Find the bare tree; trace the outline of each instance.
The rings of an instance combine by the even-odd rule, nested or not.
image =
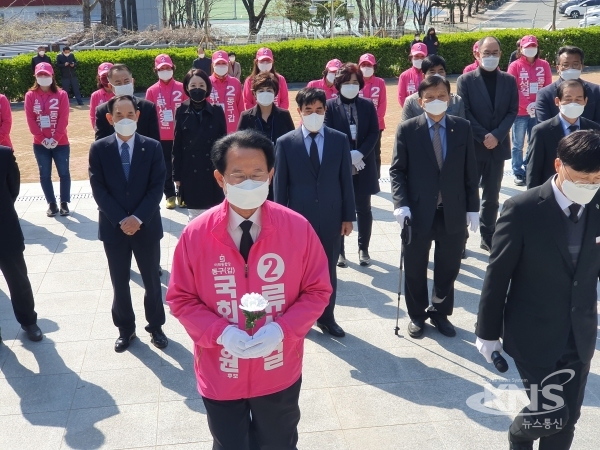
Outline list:
[[[260,30],[267,15],[267,8],[271,1],[272,0],[264,0],[263,6],[258,13],[255,10],[255,0],[241,0],[248,14],[249,24],[249,34],[254,35],[258,34]]]
[[[85,29],[90,29],[91,27],[91,12],[99,2],[99,0],[82,0],[83,20],[83,24]]]
[[[98,0],[100,4],[101,8],[101,22],[102,24],[110,27],[117,28],[116,8],[116,0]]]
[[[433,0],[412,0],[413,23],[414,23],[416,29],[423,32],[427,19],[427,17],[430,13],[433,6]]]

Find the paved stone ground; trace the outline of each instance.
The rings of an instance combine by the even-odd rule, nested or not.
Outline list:
[[[4,280],[0,279],[0,325],[4,342],[0,347],[0,450],[113,449],[209,450],[212,446],[203,405],[195,386],[191,341],[175,318],[168,314],[165,331],[171,341],[165,352],[153,348],[144,330],[142,282],[135,266],[131,284],[140,335],[125,354],[116,354],[112,348],[117,335],[110,313],[112,293],[105,255],[97,236],[97,210],[87,180],[73,185],[72,216],[65,218],[45,218],[45,206],[38,183],[22,185],[22,199],[16,203],[26,239],[26,257],[44,339],[41,343],[29,343],[14,319]],[[482,282],[488,257],[479,248],[479,235],[472,237],[457,283],[456,308],[452,318],[458,333],[455,338],[445,338],[429,325],[422,341],[405,337],[408,318],[402,305],[400,325],[402,337],[395,336],[399,249],[398,226],[393,222],[389,183],[382,182],[382,192],[373,199],[375,222],[371,253],[374,263],[368,268],[358,267],[356,237],[347,241],[350,268],[338,270],[340,282],[336,316],[348,335],[342,339],[332,339],[315,328],[307,336],[301,407],[299,450],[437,449],[507,449],[506,432],[512,416],[494,416],[471,409],[465,401],[502,381],[509,383],[518,376],[513,363],[503,379],[476,353],[473,330]],[[572,449],[597,449],[600,396],[600,364],[596,358],[590,375],[584,408]],[[182,210],[162,210],[165,236],[162,242],[163,287],[168,285],[173,249],[188,218]],[[501,199],[519,193],[510,176],[505,176]],[[499,399],[510,407],[510,397],[501,395]]]

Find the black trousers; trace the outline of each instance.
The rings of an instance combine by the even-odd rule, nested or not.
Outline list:
[[[160,141],[163,151],[166,170],[166,175],[164,187],[164,193],[166,199],[176,196],[175,186],[173,179],[172,158],[173,140],[162,140]]]
[[[80,105],[83,101],[80,92],[79,84],[78,80],[76,76],[70,77],[65,77],[61,79],[61,84],[63,89],[68,95],[71,88],[74,91],[72,92]]]
[[[337,285],[337,263],[340,252],[342,241],[341,235],[334,238],[324,238],[319,236],[328,260],[328,266],[331,284],[333,289],[329,302],[329,304],[325,309],[318,321],[326,324],[335,321],[334,314],[334,310],[336,301]],[[341,230],[341,223],[340,225],[340,232]]]
[[[136,236],[126,237],[124,234],[124,238],[115,243],[104,243],[114,293],[112,309],[113,322],[119,329],[121,336],[128,336],[135,331],[136,326],[129,283],[130,277],[132,254],[135,256],[145,289],[144,302],[145,316],[148,323],[146,330],[150,332],[159,329],[165,322],[165,313],[162,301],[161,283],[158,271],[160,260],[160,240],[150,241]]]
[[[214,400],[203,397],[203,401],[206,409],[209,428],[213,437],[213,450],[297,450],[298,433],[297,428],[300,419],[299,398],[301,383],[301,378],[288,388],[276,393],[264,396],[230,401],[222,401]]]
[[[451,234],[447,233],[444,221],[443,209],[437,209],[432,228],[429,232],[419,233],[413,232],[411,243],[405,246],[404,254],[405,262],[405,295],[408,313],[412,320],[422,320],[428,317],[426,311],[429,306],[429,301],[427,283],[427,270],[431,245],[432,241],[435,241],[432,304],[440,314],[451,315],[453,311],[454,299],[454,284],[460,269],[461,257],[465,236],[464,231]],[[443,299],[441,302],[433,301],[438,299]],[[434,294],[437,298],[433,299]]]
[[[355,205],[357,218],[358,236],[358,246],[359,250],[368,251],[369,246],[372,233],[373,217],[371,207],[371,194],[366,195],[355,190]],[[342,237],[340,253],[345,256],[344,236]]]
[[[539,438],[539,450],[569,450],[574,437],[575,425],[580,416],[587,379],[590,369],[591,362],[584,363],[580,359],[575,346],[574,338],[571,334],[567,348],[561,358],[553,366],[542,368],[520,361],[515,361],[516,366],[523,381],[524,386],[530,399],[532,384],[538,387],[538,402],[537,409],[534,404],[522,409],[521,413],[525,414],[534,413],[531,415],[518,415],[510,426],[510,440],[516,443],[530,443]],[[555,410],[545,410],[542,405],[556,407],[556,399],[545,398],[541,389],[550,385],[562,386],[562,391],[558,389],[551,389],[552,394],[560,397],[565,407]],[[548,427],[533,427],[537,419],[539,424],[544,424],[548,421],[553,424]],[[561,370],[572,370],[575,375],[570,379],[571,373],[552,374]]]
[[[483,240],[489,244],[491,243],[492,236],[495,230],[499,207],[499,196],[504,168],[504,161],[491,158],[485,161],[478,161],[478,176],[481,181],[482,192],[480,216],[480,233]]]
[[[22,250],[7,252],[0,252],[0,268],[6,280],[9,289],[12,306],[17,321],[23,326],[27,326],[35,324],[37,320],[37,315],[34,309],[34,299],[31,285],[27,273],[27,269]]]

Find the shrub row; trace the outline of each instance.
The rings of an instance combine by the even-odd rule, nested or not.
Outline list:
[[[268,44],[274,53],[276,69],[290,82],[306,82],[320,77],[327,61],[334,58],[344,61],[357,61],[360,55],[367,52],[374,54],[378,61],[378,77],[395,77],[410,66],[408,56],[410,42],[414,36],[406,36],[400,39],[378,38],[343,38],[312,40],[295,40]],[[557,49],[564,45],[576,45],[586,52],[586,65],[600,65],[600,26],[585,29],[568,29],[552,32],[544,30],[500,30],[492,32],[475,32],[440,35],[439,54],[446,59],[449,73],[461,73],[464,67],[472,62],[472,47],[475,41],[491,33],[501,41],[503,50],[500,66],[506,68],[509,55],[515,48],[516,40],[524,35],[533,33],[538,37],[541,55],[553,65]],[[96,88],[96,71],[99,64],[105,61],[124,63],[131,68],[135,79],[136,91],[142,91],[157,81],[153,71],[154,57],[164,52],[170,55],[177,67],[175,77],[181,80],[190,67],[196,55],[196,48],[174,48],[141,50],[131,49],[109,50],[94,50],[75,52],[79,64],[77,72],[83,95],[88,97]],[[30,63],[32,55],[23,55],[10,59],[0,60],[0,91],[14,101],[22,100],[27,89],[31,87],[33,80]],[[235,51],[245,77],[250,73],[255,53],[260,45],[224,46],[225,51]],[[56,53],[49,53],[50,58],[55,61]]]

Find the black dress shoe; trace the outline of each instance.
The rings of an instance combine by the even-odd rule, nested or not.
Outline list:
[[[371,262],[370,257],[367,250],[359,250],[359,264],[362,266],[368,266],[370,263]]]
[[[317,322],[317,326],[324,332],[326,332],[335,337],[344,337],[345,333],[343,329],[334,321],[333,322],[327,323],[323,323]]]
[[[491,252],[491,243],[486,242],[483,238],[481,241],[480,248],[488,252]]]
[[[129,347],[130,343],[136,336],[135,332],[133,332],[129,337],[125,336],[121,336],[116,340],[114,348],[116,353],[121,353],[123,352]]]
[[[339,267],[343,268],[347,267],[347,265],[346,260],[344,255],[340,254],[338,258],[337,267]]]
[[[57,216],[55,215],[59,213],[59,211],[58,207],[56,203],[49,203],[47,213],[46,211],[47,217],[52,217]]]
[[[410,322],[407,329],[409,336],[413,338],[418,338],[422,336],[424,332],[425,324],[425,320],[423,319],[415,319]]]
[[[41,341],[43,337],[43,335],[41,329],[35,324],[26,326],[22,326],[22,328],[26,333],[30,341]]]
[[[456,332],[454,327],[448,319],[447,316],[436,311],[428,311],[429,316],[432,323],[443,335],[451,337],[455,336]]]
[[[66,216],[70,214],[70,213],[67,202],[61,202],[60,207],[60,216]]]
[[[166,336],[163,332],[160,328],[157,330],[150,331],[151,337],[152,335],[151,342],[156,348],[163,349],[167,347],[168,345],[168,340]]]

